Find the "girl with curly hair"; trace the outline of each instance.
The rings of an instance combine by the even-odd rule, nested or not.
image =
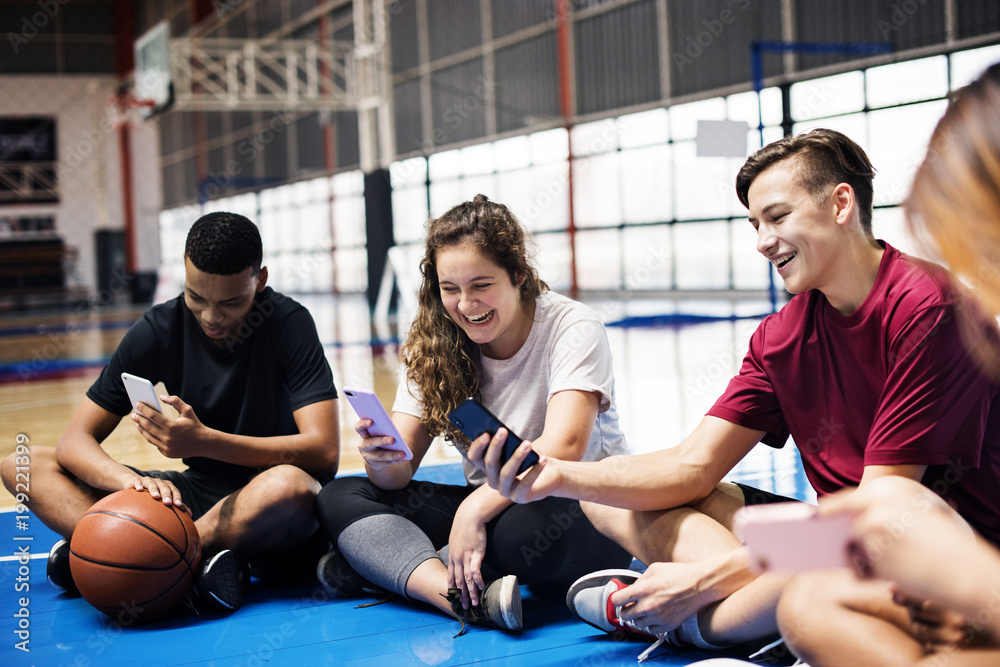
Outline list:
[[[555,498],[517,506],[484,484],[484,474],[464,460],[465,486],[414,480],[414,475],[435,436],[442,435],[464,454],[470,443],[448,420],[448,413],[472,396],[541,453],[578,460],[594,460],[628,451],[625,439],[618,427],[611,353],[604,326],[591,308],[550,291],[529,261],[525,232],[507,208],[480,195],[429,222],[417,314],[400,353],[406,379],[399,384],[392,420],[414,454],[411,461],[402,460],[403,454],[384,447],[392,438],[368,436],[369,419],[356,423],[368,477],[344,477],[327,484],[318,498],[318,514],[334,548],[319,564],[319,580],[334,595],[348,595],[378,588],[429,604],[461,620],[517,631],[522,627],[520,584],[528,585],[536,594],[564,594],[573,580],[594,569],[629,566],[631,556],[592,526],[576,501]],[[500,429],[493,440],[504,440],[507,431]]]

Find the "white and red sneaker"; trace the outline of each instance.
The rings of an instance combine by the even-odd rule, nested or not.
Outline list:
[[[636,638],[656,640],[657,636],[620,618],[619,609],[612,604],[611,597],[614,593],[634,583],[639,578],[640,573],[626,569],[606,569],[586,575],[577,580],[568,590],[566,599],[567,605],[576,617],[598,629],[611,633],[621,631]]]

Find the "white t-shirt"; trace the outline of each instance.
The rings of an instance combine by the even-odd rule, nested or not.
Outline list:
[[[612,455],[630,453],[624,435],[619,428],[614,393],[613,361],[605,328],[592,308],[559,294],[547,292],[537,298],[533,324],[524,346],[510,359],[498,360],[479,355],[481,403],[522,439],[535,440],[542,434],[548,401],[557,392],[571,390],[600,393],[599,411],[583,461],[599,460]],[[424,409],[416,385],[406,381],[403,367],[393,410],[421,417]],[[485,474],[464,459],[465,478],[470,484],[479,485],[485,482]]]

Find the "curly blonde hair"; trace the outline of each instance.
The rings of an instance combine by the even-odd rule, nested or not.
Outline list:
[[[520,302],[525,308],[548,288],[530,262],[527,234],[505,205],[490,201],[485,195],[477,195],[474,199],[455,206],[442,216],[428,222],[424,257],[421,263],[422,280],[420,289],[418,310],[400,353],[407,377],[419,388],[424,407],[421,423],[432,436],[442,434],[450,441],[464,446],[468,444],[463,435],[448,421],[447,414],[470,396],[478,397],[480,385],[479,348],[449,316],[442,302],[436,264],[438,252],[470,242],[489,260],[505,270],[515,286],[519,284]]]

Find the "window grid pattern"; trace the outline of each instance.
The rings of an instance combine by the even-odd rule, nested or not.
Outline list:
[[[886,65],[795,83],[784,91],[774,88],[762,91],[759,112],[756,93],[742,93],[576,125],[567,136],[564,130],[553,130],[440,153],[407,161],[410,178],[393,178],[397,243],[418,245],[424,220],[480,193],[507,204],[536,238],[543,276],[556,290],[570,288],[570,271],[567,143],[572,143],[577,286],[581,291],[763,292],[769,289],[771,268],[756,252],[754,233],[734,192],[735,177],[744,158],[708,158],[696,156],[696,127],[699,119],[743,121],[747,123],[747,155],[761,147],[759,120],[763,116],[765,144],[782,137],[782,95],[788,95],[794,133],[822,126],[841,130],[864,146],[876,168],[874,233],[907,252],[920,252],[906,231],[900,207],[916,169],[923,157],[931,131],[947,105],[947,94],[1000,57],[1000,46],[984,48]],[[429,174],[424,167],[413,177],[415,163],[430,164]]]
[[[284,294],[299,294],[345,292],[363,292],[367,287],[367,260],[365,241],[363,174],[356,169],[334,175],[239,195],[214,199],[203,206],[185,206],[163,211],[160,215],[162,266],[159,276],[177,293],[182,289],[184,277],[183,254],[185,240],[189,229],[200,216],[213,211],[228,211],[241,214],[257,224],[263,241],[265,263],[269,272],[268,284]]]
[[[934,125],[945,109],[947,93],[964,84],[1000,56],[1000,47],[993,46],[802,81],[780,89],[763,90],[759,105],[755,93],[740,93],[577,125],[571,131],[552,129],[399,161],[392,166],[394,235],[408,257],[419,257],[425,221],[480,193],[508,205],[533,235],[542,276],[557,291],[571,287],[572,247],[576,249],[577,285],[583,291],[690,292],[762,292],[768,288],[770,267],[756,252],[753,231],[732,189],[742,158],[704,158],[696,155],[697,120],[745,121],[748,153],[781,136],[783,123],[797,132],[820,126],[842,130],[865,147],[878,171],[875,183],[875,234],[907,252],[918,251],[907,235],[900,206]],[[281,278],[291,291],[364,291],[365,279],[363,178],[356,171],[257,193],[255,212],[266,238],[272,233]],[[177,209],[183,213],[165,212],[164,258],[168,259],[178,239],[197,215],[196,209]],[[570,240],[569,155],[572,145],[574,244]],[[318,276],[295,276],[296,267],[313,266]],[[333,191],[332,200],[319,195],[319,182]],[[333,206],[333,235],[323,230]],[[220,200],[212,205],[224,208],[230,200]],[[791,118],[781,117],[785,107],[791,111]]]

